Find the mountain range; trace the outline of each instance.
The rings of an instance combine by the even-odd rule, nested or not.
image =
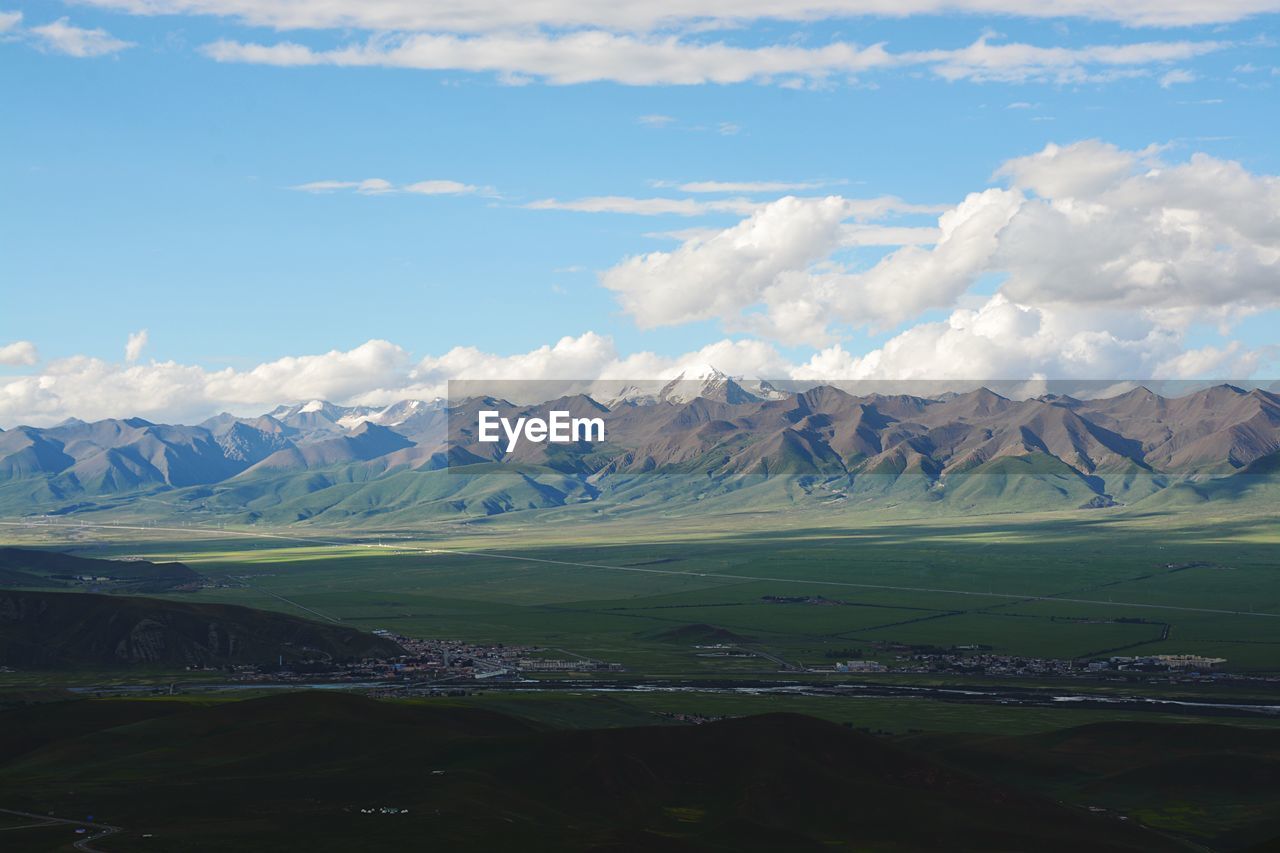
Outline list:
[[[712,370],[699,378],[593,397],[578,393],[534,405],[481,395],[451,402],[406,400],[384,407],[349,407],[316,400],[247,418],[223,414],[195,425],[165,425],[137,418],[66,422],[47,428],[20,426],[0,432],[0,515],[20,516],[129,510],[146,514],[194,514],[239,521],[399,524],[427,518],[488,516],[515,511],[572,507],[590,513],[727,511],[799,506],[838,511],[893,508],[945,513],[1090,508],[1115,506],[1176,507],[1216,500],[1271,499],[1280,465],[1280,394],[1223,384],[1168,398],[1143,387],[1089,400],[1059,393],[1014,400],[988,389],[930,394],[855,394],[827,384],[789,391],[766,382],[748,383]],[[474,426],[481,408],[512,419],[556,409],[605,421],[605,443],[521,444],[507,455],[502,444],[478,442]]]

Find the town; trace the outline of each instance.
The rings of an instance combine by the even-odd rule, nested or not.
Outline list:
[[[596,660],[561,650],[519,645],[479,644],[449,639],[416,639],[394,634],[384,629],[375,629],[372,634],[393,640],[407,653],[396,658],[372,659],[341,663],[317,661],[287,662],[282,659],[274,666],[238,666],[233,668],[235,680],[251,682],[314,681],[318,679],[340,682],[462,682],[517,678],[523,673],[592,673],[625,671],[621,664]]]
[[[888,675],[943,674],[1005,678],[1063,678],[1123,681],[1166,679],[1170,681],[1271,681],[1275,678],[1221,671],[1226,659],[1184,654],[1111,657],[1081,660],[999,654],[982,645],[965,645],[946,648],[877,642],[867,649],[845,648],[827,655],[840,657],[829,665],[800,665],[751,644],[727,643],[693,645],[694,656],[730,659],[758,658],[770,672],[817,675]],[[268,683],[321,681],[343,683],[393,684],[426,687],[458,685],[556,675],[615,674],[628,671],[621,663],[598,660],[564,650],[525,645],[485,644],[452,639],[418,639],[379,629],[373,633],[397,642],[407,653],[399,657],[342,662],[290,662],[281,658],[276,665],[239,665],[231,668],[234,681]]]

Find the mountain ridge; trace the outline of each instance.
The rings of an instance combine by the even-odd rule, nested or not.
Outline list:
[[[667,383],[656,396],[601,401],[579,393],[532,406],[494,397],[474,397],[455,402],[406,400],[382,407],[343,407],[318,399],[245,419],[223,414],[193,426],[158,424],[139,418],[69,421],[50,428],[19,426],[0,433],[0,512],[17,515],[82,512],[127,505],[131,495],[173,493],[194,510],[305,521],[345,504],[349,519],[420,506],[427,515],[483,515],[658,494],[679,505],[710,498],[727,505],[749,500],[761,508],[801,494],[830,505],[888,500],[933,503],[963,511],[1017,502],[1015,495],[1038,494],[1025,509],[1097,507],[1140,501],[1179,485],[1201,495],[1250,495],[1250,484],[1208,488],[1205,484],[1238,476],[1267,481],[1275,470],[1264,461],[1280,453],[1280,395],[1221,383],[1180,397],[1163,397],[1143,387],[1093,400],[1052,394],[1013,400],[986,388],[927,396],[873,393],[859,396],[828,384],[759,396],[718,371],[701,380],[700,392],[688,398]],[[478,442],[473,421],[481,407],[514,418],[558,408],[604,420],[607,440],[600,444],[550,445],[522,441],[510,455],[498,444]],[[1009,481],[1023,476],[1039,478],[1043,489]],[[510,463],[524,467],[517,478]]]

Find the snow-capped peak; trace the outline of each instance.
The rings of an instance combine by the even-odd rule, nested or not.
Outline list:
[[[366,422],[388,427],[399,426],[425,410],[439,405],[441,401],[437,397],[436,401],[410,400],[401,400],[376,411],[365,410],[349,414],[337,422],[346,429],[353,429]]]

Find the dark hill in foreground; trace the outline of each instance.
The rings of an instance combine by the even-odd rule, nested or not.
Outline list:
[[[186,565],[178,562],[156,563],[144,560],[112,560],[83,557],[57,551],[7,547],[0,549],[0,587],[65,587],[75,585],[91,585],[97,590],[112,590],[138,593],[167,591],[191,588],[202,580],[202,576]]]
[[[737,719],[699,726],[663,726],[602,730],[546,731],[510,717],[474,709],[375,701],[347,695],[309,693],[206,705],[157,702],[137,713],[107,712],[101,701],[81,701],[42,718],[16,710],[0,716],[0,732],[22,724],[38,731],[31,748],[0,761],[0,796],[11,809],[85,815],[126,828],[112,843],[130,850],[149,832],[148,850],[390,850],[395,849],[609,851],[1005,850],[1070,851],[1167,851],[1181,848],[1130,823],[1091,815],[945,766],[885,741],[808,717],[786,714]],[[55,733],[41,720],[57,718]]]
[[[1060,731],[1005,737],[962,735],[930,735],[915,744],[951,765],[1020,788],[1039,791],[1056,799],[1137,816],[1150,826],[1159,827],[1214,850],[1237,850],[1280,837],[1280,730],[1216,724],[1118,721],[1089,724]]]
[[[396,643],[346,627],[322,624],[288,615],[232,605],[196,604],[139,597],[74,593],[0,590],[0,665],[41,668],[139,665],[171,666],[275,663],[281,656],[287,661],[312,660],[341,660],[390,656],[403,653]]]

